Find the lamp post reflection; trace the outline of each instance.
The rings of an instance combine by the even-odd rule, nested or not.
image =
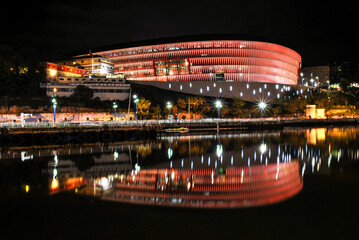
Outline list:
[[[58,157],[56,153],[54,156],[54,160],[52,173],[52,177],[50,189],[51,189],[51,193],[58,192],[59,188],[58,173],[57,167],[58,165]]]
[[[223,147],[220,142],[220,138],[218,136],[218,143],[216,147],[216,150],[217,160],[215,163],[215,168],[217,168],[217,162],[218,161],[220,161],[222,164],[223,160]]]

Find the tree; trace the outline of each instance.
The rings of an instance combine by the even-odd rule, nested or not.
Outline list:
[[[186,99],[179,98],[177,101],[176,105],[178,109],[179,112],[187,112],[188,110],[188,105],[187,107],[188,101],[184,100]]]
[[[272,109],[272,113],[274,117],[279,117],[281,115],[282,111],[282,110],[281,106],[278,106]]]
[[[79,97],[81,99],[92,99],[94,94],[92,89],[89,88],[83,85],[78,85],[74,90],[74,94],[73,92],[74,97]]]
[[[239,97],[234,97],[232,105],[232,109],[231,110],[234,117],[238,117],[244,113],[243,108],[244,107],[246,103]]]
[[[152,111],[152,118],[157,119],[157,120],[161,118],[161,109],[160,105],[155,105],[157,106],[153,108]]]
[[[83,85],[79,85],[74,89],[74,93],[69,97],[74,100],[72,101],[78,103],[78,105],[89,105],[94,95],[93,90]]]
[[[143,98],[142,99],[141,98],[137,104],[138,109],[138,113],[141,119],[144,117],[147,117],[149,115],[149,111],[151,103],[150,101]]]
[[[0,96],[7,96],[9,101],[14,100],[14,104],[20,106],[28,103],[30,98],[39,97],[41,91],[40,88],[40,82],[44,82],[46,78],[45,70],[39,66],[36,56],[29,56],[29,54],[23,51],[28,49],[23,49],[21,53],[18,52],[9,47],[0,44]],[[21,96],[18,95],[21,93]]]
[[[205,99],[206,98],[200,97],[192,97],[188,100],[190,107],[191,113],[202,115],[207,113],[211,110],[210,105],[209,107]]]
[[[288,101],[283,104],[283,107],[285,111],[291,114],[296,114],[298,111],[299,110],[298,106],[297,102],[298,104],[298,99],[294,99],[289,101]]]
[[[220,112],[220,116],[221,118],[225,118],[228,117],[228,116],[230,112],[230,108],[227,106],[225,105],[221,107]]]
[[[347,92],[348,88],[350,87],[351,81],[347,79],[343,78],[342,79],[341,77],[340,82],[339,84],[343,92]]]

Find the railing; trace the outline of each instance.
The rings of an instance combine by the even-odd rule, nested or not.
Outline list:
[[[168,127],[179,125],[209,123],[253,123],[278,124],[284,122],[291,123],[302,123],[314,121],[336,121],[353,122],[357,123],[358,118],[327,119],[309,119],[287,118],[246,118],[242,119],[210,118],[203,119],[183,120],[142,120],[120,121],[86,121],[56,122],[56,125],[52,122],[23,123],[15,122],[0,123],[0,128],[36,128],[67,127],[103,127],[107,126],[128,127],[139,127],[156,126],[165,125]]]
[[[275,118],[262,118],[234,119],[230,119],[220,118],[222,119],[214,118],[204,118],[206,119],[182,120],[142,120],[120,121],[82,121],[60,122],[56,122],[56,125],[52,122],[35,122],[24,123],[14,122],[0,123],[0,128],[38,128],[61,127],[92,127],[96,126],[100,127],[109,126],[124,126],[122,127],[131,126],[142,126],[140,127],[149,126],[171,125],[180,124],[189,124],[212,123],[250,123],[267,122],[265,123],[274,122],[280,122],[280,120]]]

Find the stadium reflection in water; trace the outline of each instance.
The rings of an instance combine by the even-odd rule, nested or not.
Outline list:
[[[359,136],[359,127],[343,128],[285,129],[281,131],[253,132],[233,134],[192,136],[184,135],[163,137],[159,140],[144,142],[133,142],[106,144],[98,143],[79,146],[54,146],[38,149],[33,147],[8,149],[3,149],[0,155],[1,163],[6,164],[16,172],[15,180],[5,183],[11,189],[22,189],[28,196],[36,192],[46,192],[52,194],[70,190],[75,193],[99,196],[103,199],[129,203],[168,206],[204,208],[221,208],[257,206],[279,202],[294,196],[302,189],[304,176],[312,174],[332,176],[336,178],[348,178],[352,176],[352,164],[359,160],[359,146],[357,140]],[[41,175],[48,180],[45,186],[38,176],[28,174],[26,169],[41,168]],[[24,167],[18,169],[17,164]],[[14,186],[19,183],[23,185]]]
[[[208,168],[200,169],[161,169],[132,171],[124,178],[119,179],[116,184],[116,190],[109,196],[103,197],[103,199],[129,203],[148,204],[176,207],[213,208],[232,208],[254,206],[274,203],[283,200],[292,196],[299,192],[302,188],[302,179],[299,173],[299,161],[290,161],[292,162],[277,163],[247,167],[239,167],[212,169]]]
[[[127,203],[180,207],[207,208],[234,208],[254,206],[276,203],[291,197],[300,192],[303,186],[302,179],[305,173],[310,174],[321,173],[327,174],[336,169],[340,160],[345,158],[345,152],[348,159],[356,160],[359,153],[355,145],[341,144],[343,138],[347,141],[355,141],[355,137],[358,133],[358,129],[329,129],[320,128],[316,129],[288,129],[281,131],[258,132],[222,135],[180,136],[172,136],[164,137],[159,141],[133,144],[126,146],[111,146],[101,149],[100,154],[98,149],[87,150],[100,158],[95,158],[94,166],[81,173],[72,162],[67,160],[57,161],[57,155],[49,162],[50,192],[54,193],[60,190],[75,188],[76,192],[100,196],[102,199]],[[68,176],[68,172],[77,173],[71,174],[72,178],[56,176],[58,167],[62,176]],[[59,151],[63,156],[66,151]]]

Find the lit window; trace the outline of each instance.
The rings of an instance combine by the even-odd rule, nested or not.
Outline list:
[[[267,87],[267,84],[264,84],[264,89],[268,88]]]
[[[256,93],[255,89],[254,91],[253,89],[253,95],[257,94]]]
[[[244,96],[243,95],[242,91],[241,93],[240,91],[240,97]]]
[[[268,96],[270,96],[270,92],[268,92]]]
[[[207,91],[209,91],[209,86],[207,86]]]
[[[222,88],[219,88],[219,93],[222,93]]]
[[[229,90],[232,91],[232,86],[230,86]]]
[[[182,85],[180,85],[180,90],[182,90]]]
[[[260,89],[259,87],[259,93],[263,92],[262,91],[261,87]]]
[[[202,93],[203,92],[201,87],[200,89],[200,93]]]
[[[189,84],[190,88],[192,87],[192,83]]]
[[[171,84],[169,84],[169,88],[171,88]]]
[[[279,85],[277,83],[275,87],[277,89],[279,89]]]
[[[215,84],[214,82],[213,87],[216,87],[216,83]]]
[[[277,98],[279,99],[280,98],[280,94],[277,94]]]
[[[249,89],[249,84],[246,85],[247,89]]]

